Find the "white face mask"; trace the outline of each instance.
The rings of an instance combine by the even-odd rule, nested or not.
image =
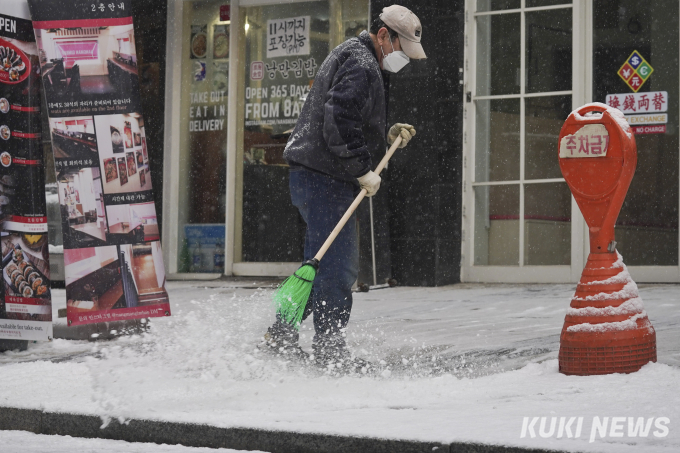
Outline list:
[[[393,73],[397,73],[410,62],[410,58],[402,51],[395,51],[392,45],[391,39],[389,40],[393,50],[389,55],[385,55],[381,48],[383,55],[383,70]]]

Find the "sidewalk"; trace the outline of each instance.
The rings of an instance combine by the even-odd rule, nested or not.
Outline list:
[[[468,443],[569,451],[644,452],[671,452],[680,450],[680,408],[677,397],[680,380],[680,287],[673,285],[640,285],[640,293],[658,336],[658,361],[631,375],[568,377],[556,372],[560,330],[574,285],[457,285],[439,288],[392,288],[357,294],[347,337],[356,354],[381,365],[380,377],[333,377],[261,354],[255,347],[273,318],[270,300],[272,289],[248,281],[218,282],[172,282],[168,285],[174,316],[152,319],[149,333],[98,342],[63,340],[29,345],[28,351],[0,353],[0,406],[84,415],[89,427],[93,420],[146,420],[222,428],[243,428],[248,432],[305,433],[333,439],[366,438],[417,441],[416,445],[441,445],[447,451],[464,451],[448,447]],[[654,436],[655,425],[645,438],[627,436],[627,421],[621,436],[590,439],[593,417],[667,417],[669,432],[665,437]],[[548,434],[552,417],[583,417],[583,430],[578,438],[539,435],[540,420],[521,436],[524,417],[546,417],[543,434]],[[312,332],[307,322],[301,331],[303,348],[310,349]],[[55,310],[65,305],[63,290],[54,290]],[[223,446],[271,451],[253,441],[247,447]]]

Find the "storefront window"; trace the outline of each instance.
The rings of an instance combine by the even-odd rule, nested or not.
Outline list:
[[[230,34],[229,1],[187,1],[183,9],[181,97],[180,166],[179,173],[180,201],[177,207],[179,216],[178,272],[222,272],[224,254],[226,178],[227,118],[229,48]]]
[[[286,142],[295,124],[318,69],[332,48],[367,29],[368,2],[359,0],[330,0],[261,6],[244,8],[243,51],[243,84],[239,80],[240,124],[238,141],[235,243],[235,262],[300,262],[303,258],[305,225],[296,208],[291,204],[288,183],[288,167],[283,157]]]
[[[678,265],[678,198],[679,192],[678,155],[679,151],[678,122],[679,75],[678,66],[678,3],[659,0],[641,3],[633,0],[622,0],[617,2],[593,2],[593,23],[594,30],[593,47],[593,100],[611,105],[623,110],[634,130],[638,153],[637,169],[616,225],[617,247],[628,265]]]
[[[561,8],[550,7],[557,2],[526,1],[520,11],[499,11],[493,14],[477,13],[477,56],[475,104],[474,177],[474,264],[480,266],[569,265],[571,261],[571,199],[568,187],[562,178],[555,152],[560,129],[572,106],[572,7],[567,4]],[[520,8],[519,4],[508,1],[478,1],[478,11],[502,10]]]

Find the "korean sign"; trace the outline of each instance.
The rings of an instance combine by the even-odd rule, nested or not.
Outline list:
[[[274,58],[284,56],[289,56],[306,55],[310,54],[310,16],[299,16],[290,18],[267,20],[267,58]]]
[[[28,0],[41,62],[39,66],[48,110],[50,137],[54,154],[58,199],[62,219],[67,316],[68,325],[74,325],[171,315],[154,201],[149,158],[146,148],[146,131],[140,103],[138,65],[130,0],[102,3],[89,0]],[[193,50],[203,51],[202,42],[195,38]]]
[[[604,124],[590,124],[582,127],[574,134],[565,136],[560,140],[559,155],[560,158],[576,158],[603,157],[607,155],[609,140],[609,135]]]

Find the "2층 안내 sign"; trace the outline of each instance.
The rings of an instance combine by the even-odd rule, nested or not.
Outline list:
[[[73,325],[171,315],[170,309],[151,179],[151,166],[146,149],[146,127],[140,104],[138,65],[130,0],[119,0],[105,4],[82,0],[28,0],[41,58],[39,62],[48,113],[62,223],[68,324]],[[193,36],[191,54],[199,58],[205,53],[204,36],[199,29]]]

